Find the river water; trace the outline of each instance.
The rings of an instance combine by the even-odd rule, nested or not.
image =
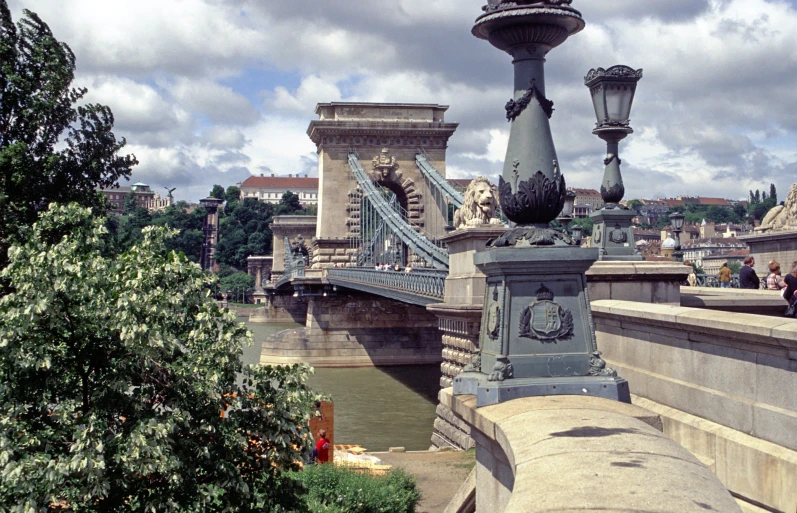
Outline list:
[[[309,382],[313,389],[332,398],[334,406],[335,444],[358,444],[372,451],[384,451],[391,447],[404,447],[408,450],[424,450],[429,449],[439,388],[440,369],[438,365],[409,366],[373,368],[316,369]],[[268,336],[283,330],[301,327],[297,324],[247,324],[253,333],[255,345],[244,349],[244,364],[259,364],[261,344]],[[248,319],[240,318],[244,323]]]

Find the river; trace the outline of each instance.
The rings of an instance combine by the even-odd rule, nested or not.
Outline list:
[[[309,382],[313,389],[332,398],[334,404],[335,444],[359,444],[371,451],[384,451],[391,447],[404,447],[408,450],[425,450],[430,447],[439,387],[440,369],[438,365],[409,366],[373,368],[316,369]],[[255,342],[253,346],[244,348],[244,363],[251,364],[259,363],[261,344],[268,336],[283,330],[301,327],[297,324],[247,324],[253,333]]]

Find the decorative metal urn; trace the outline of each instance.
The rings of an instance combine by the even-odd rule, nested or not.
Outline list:
[[[600,258],[604,260],[643,260],[634,244],[632,219],[637,214],[620,205],[625,193],[620,167],[619,142],[633,132],[630,123],[630,113],[638,81],[642,78],[644,72],[624,65],[616,65],[607,69],[599,68],[590,70],[585,77],[585,85],[589,88],[597,120],[593,133],[607,143],[607,154],[604,160],[605,169],[600,191],[605,204],[604,208],[592,214],[595,225],[593,232],[593,240],[600,249]]]
[[[597,348],[589,301],[585,271],[598,259],[597,249],[583,249],[564,232],[552,229],[549,224],[561,214],[571,218],[574,196],[568,196],[564,177],[559,166],[549,124],[554,104],[545,96],[544,65],[546,53],[585,27],[581,14],[570,6],[571,0],[524,1],[490,0],[473,28],[474,34],[513,56],[515,72],[514,98],[506,104],[506,116],[511,125],[510,139],[499,189],[502,211],[516,226],[488,244],[489,249],[474,255],[474,263],[486,276],[486,292],[481,326],[479,356],[454,381],[454,394],[476,394],[478,407],[527,396],[564,394],[593,395],[630,402],[629,384],[605,365]]]

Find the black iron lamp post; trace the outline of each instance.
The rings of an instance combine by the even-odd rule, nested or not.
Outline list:
[[[607,143],[607,155],[604,161],[605,169],[600,191],[605,204],[604,208],[592,215],[596,223],[595,241],[600,249],[600,259],[605,260],[638,260],[642,258],[635,249],[631,224],[633,213],[619,204],[625,193],[620,167],[619,142],[633,132],[630,123],[630,113],[638,81],[642,78],[643,72],[623,65],[617,65],[607,69],[599,68],[590,70],[585,78],[585,85],[589,88],[597,120],[593,133]]]
[[[682,234],[685,217],[686,216],[682,213],[677,212],[669,215],[676,245],[673,254],[673,261],[678,262],[683,262],[683,254],[681,244],[680,234]]]
[[[585,273],[599,257],[597,249],[581,249],[567,233],[550,228],[549,223],[557,218],[565,225],[572,221],[575,194],[569,193],[556,154],[549,122],[553,112],[553,102],[546,97],[544,66],[549,52],[585,27],[580,11],[571,7],[572,0],[490,0],[471,32],[511,55],[514,68],[514,97],[505,105],[506,117],[511,127],[503,173],[499,181],[499,193],[502,212],[515,226],[491,242],[487,250],[474,254],[474,263],[487,278],[478,354],[464,372],[454,379],[454,395],[476,395],[478,407],[522,397],[548,395],[591,395],[630,402],[628,383],[607,367],[598,350],[588,297]]]

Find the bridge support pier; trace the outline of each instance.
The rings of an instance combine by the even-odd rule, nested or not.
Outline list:
[[[452,232],[443,239],[449,250],[450,273],[446,281],[444,303],[427,306],[428,310],[438,317],[443,347],[440,384],[442,390],[452,386],[454,380],[472,360],[479,348],[479,335],[485,286],[485,275],[473,264],[473,255],[486,249],[487,240],[500,236],[505,230],[503,226],[486,225],[463,228]],[[470,429],[455,417],[446,405],[439,403],[437,411],[438,417],[435,422],[435,430],[432,436],[432,445],[439,447],[451,446],[461,449],[468,449],[474,447],[474,442],[470,435]]]
[[[331,296],[310,296],[308,301],[305,327],[284,331],[271,336],[263,344],[260,363],[278,365],[306,363],[315,367],[354,367],[437,364],[441,361],[442,345],[436,317],[421,307],[363,293],[354,293]]]

